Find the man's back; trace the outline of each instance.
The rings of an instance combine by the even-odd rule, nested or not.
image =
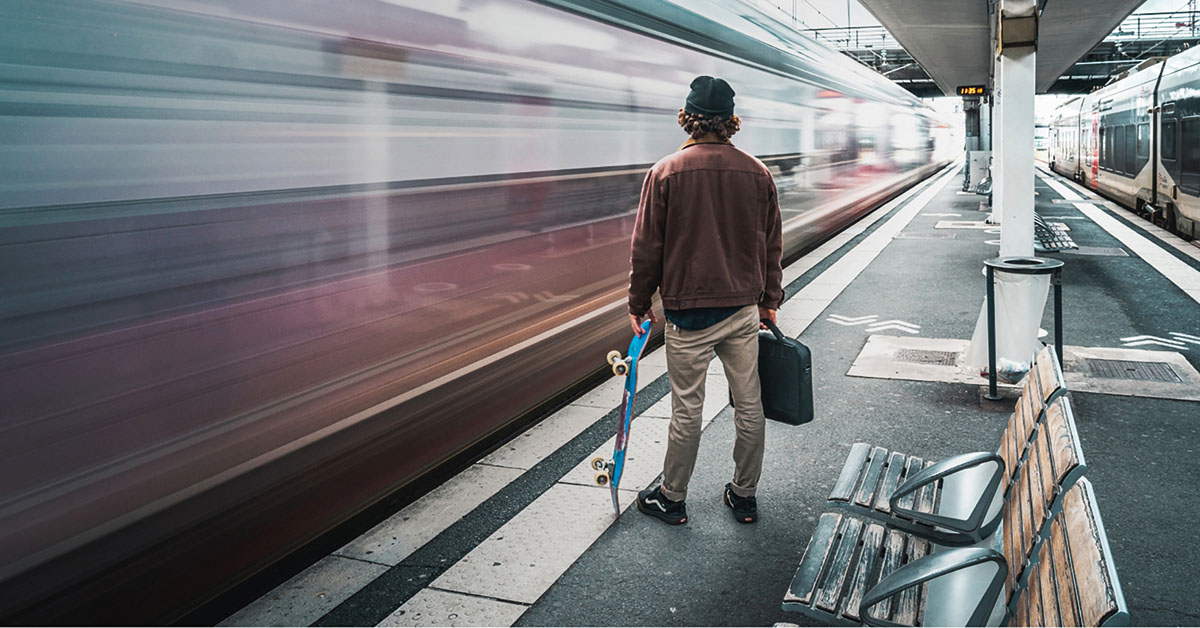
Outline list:
[[[634,241],[634,271],[630,278],[637,281],[639,248],[653,258],[656,246],[661,246],[661,278],[644,277],[657,285],[637,284],[647,301],[657,286],[660,290],[665,309],[685,309],[745,305],[755,303],[776,307],[782,299],[780,258],[781,248],[780,218],[775,188],[770,173],[760,160],[728,143],[692,143],[661,160],[650,170],[643,193],[643,207]]]

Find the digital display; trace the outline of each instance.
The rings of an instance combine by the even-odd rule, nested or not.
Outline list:
[[[959,96],[981,96],[986,95],[987,91],[986,86],[980,85],[972,85],[970,86],[958,86],[957,90]]]

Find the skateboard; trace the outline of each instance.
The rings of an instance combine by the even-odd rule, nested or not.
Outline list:
[[[634,400],[637,387],[637,364],[645,344],[649,340],[651,321],[644,321],[641,327],[643,334],[634,336],[629,345],[626,356],[622,357],[619,351],[610,351],[607,355],[607,360],[614,374],[626,377],[621,410],[619,415],[613,457],[609,460],[598,457],[592,459],[591,465],[595,472],[595,481],[597,485],[610,487],[614,510],[617,517],[621,514],[618,495],[618,489],[623,470],[627,443],[633,414]]]

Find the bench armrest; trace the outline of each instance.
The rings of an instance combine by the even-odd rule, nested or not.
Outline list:
[[[1007,574],[1007,565],[1002,555],[995,550],[987,548],[969,547],[949,550],[925,556],[894,571],[866,592],[859,606],[859,615],[866,624],[872,626],[898,626],[902,625],[874,616],[871,612],[871,607],[907,589],[963,569],[990,562],[996,564],[996,572],[975,607],[966,626],[983,626],[987,621],[1002,590]]]
[[[942,460],[920,471],[909,478],[894,491],[889,501],[892,512],[907,516],[916,521],[942,527],[957,532],[970,535],[979,532],[984,525],[984,519],[1005,471],[1005,464],[1002,457],[994,452],[975,452],[955,456]],[[899,506],[899,501],[906,496],[914,493],[924,486],[965,470],[974,468],[987,464],[993,464],[995,468],[967,519],[962,519],[917,511],[915,507],[909,508]]]

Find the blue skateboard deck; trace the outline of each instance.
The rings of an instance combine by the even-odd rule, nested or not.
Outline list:
[[[592,465],[596,472],[596,483],[601,486],[608,484],[610,488],[614,511],[617,516],[621,514],[618,492],[624,466],[626,450],[633,414],[635,396],[637,388],[637,365],[645,344],[649,340],[650,321],[645,321],[641,327],[643,334],[634,336],[629,345],[626,356],[622,357],[617,351],[609,352],[608,361],[616,375],[622,375],[626,377],[612,460],[605,461],[601,458],[592,459]]]

